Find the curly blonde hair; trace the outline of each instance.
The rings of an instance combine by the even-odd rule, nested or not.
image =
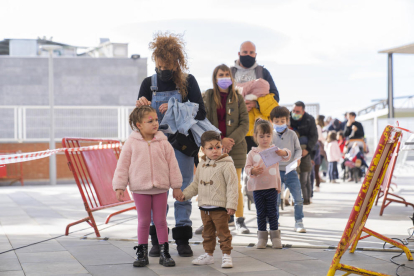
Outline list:
[[[179,34],[173,34],[169,32],[159,32],[154,35],[153,41],[149,43],[149,49],[153,50],[152,59],[155,63],[157,59],[162,60],[166,66],[172,66],[174,69],[173,76],[173,80],[179,89],[181,95],[186,98],[188,93],[187,88],[188,66],[187,55],[185,51],[185,43],[183,39],[183,35]]]

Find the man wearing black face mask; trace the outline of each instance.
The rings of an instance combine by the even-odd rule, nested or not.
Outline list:
[[[235,61],[235,65],[231,68],[232,72],[234,78],[236,83],[242,83],[261,78],[267,81],[270,86],[269,93],[273,93],[275,100],[279,103],[280,100],[278,91],[271,75],[267,69],[257,64],[256,59],[257,55],[256,50],[256,46],[252,42],[246,41],[241,44],[240,49],[239,55],[239,59]]]

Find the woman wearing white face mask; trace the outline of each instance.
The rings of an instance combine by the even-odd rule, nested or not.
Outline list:
[[[237,171],[239,183],[239,193],[238,206],[235,214],[236,218],[236,227],[242,233],[249,233],[249,231],[244,223],[243,210],[243,195],[241,189],[241,173],[246,161],[247,149],[245,137],[249,129],[249,119],[247,109],[243,97],[235,90],[234,80],[229,67],[223,64],[218,66],[214,69],[212,80],[213,80],[213,88],[206,91],[203,95],[208,120],[221,131],[223,148],[224,153],[228,153],[232,157]],[[200,233],[200,227],[195,233]]]

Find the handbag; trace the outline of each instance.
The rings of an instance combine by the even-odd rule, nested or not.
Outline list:
[[[198,156],[199,148],[195,142],[192,134],[190,130],[188,136],[187,136],[177,131],[175,134],[169,135],[168,140],[174,149],[176,149],[186,155],[190,157],[194,157]]]

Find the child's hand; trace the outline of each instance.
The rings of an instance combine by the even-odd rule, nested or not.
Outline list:
[[[264,170],[261,166],[255,166],[253,169],[252,167],[251,174],[256,176],[262,174]]]
[[[181,197],[179,197],[178,201],[183,202],[185,201],[185,197],[183,193]]]
[[[276,151],[276,154],[280,156],[284,156],[283,157],[288,155],[286,151],[282,149],[280,149]]]
[[[118,201],[123,202],[124,200],[123,201],[124,194],[124,190],[118,189],[116,191],[116,196],[118,200]]]
[[[230,215],[234,215],[236,210],[232,209],[227,209],[227,214]]]
[[[301,159],[297,160],[297,166],[299,167],[301,163]]]
[[[182,196],[183,198],[184,196],[180,188],[176,188],[178,189],[173,189],[173,195],[174,199],[179,200],[180,200]]]

